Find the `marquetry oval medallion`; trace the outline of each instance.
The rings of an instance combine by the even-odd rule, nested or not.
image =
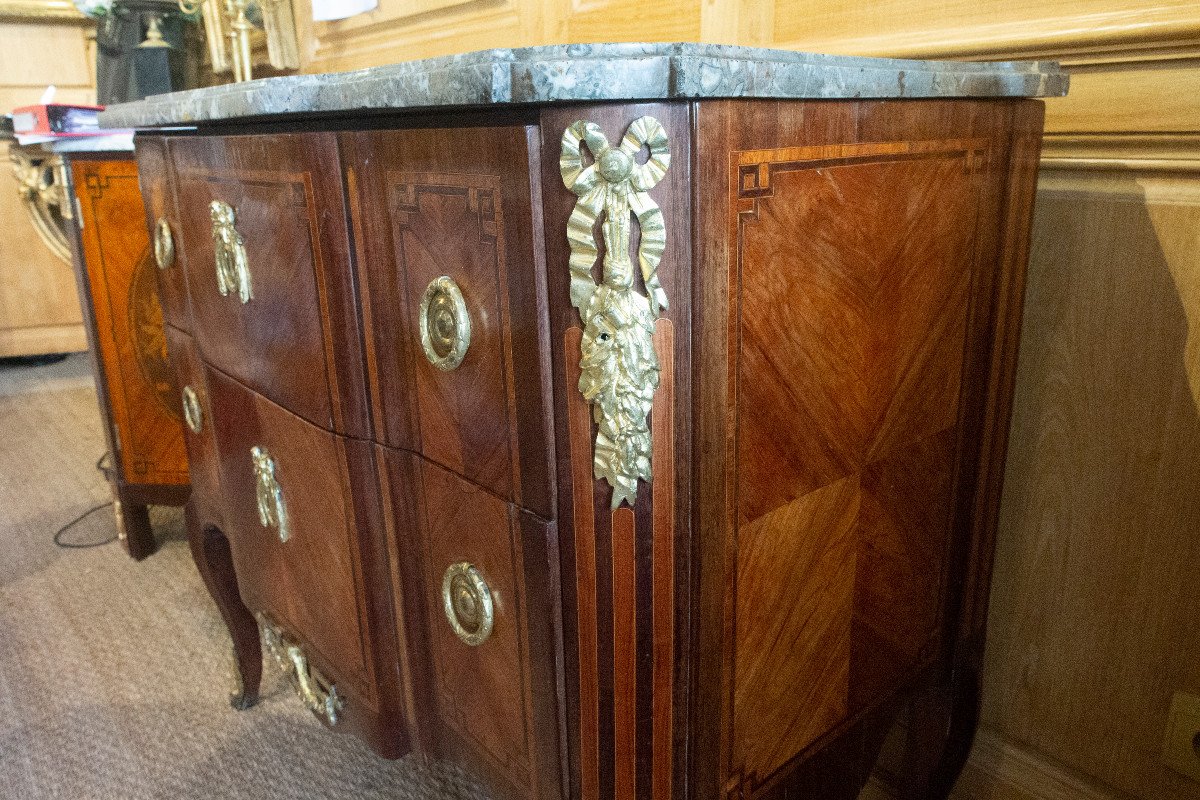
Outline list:
[[[160,406],[175,419],[182,419],[173,372],[169,363],[163,326],[163,315],[158,293],[154,257],[148,246],[139,257],[132,276],[127,312],[129,328],[137,362],[143,377]]]

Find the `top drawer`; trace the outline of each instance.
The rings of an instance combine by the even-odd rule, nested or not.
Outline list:
[[[369,320],[374,343],[369,354],[377,429],[384,444],[412,450],[500,496],[547,518],[552,515],[547,357],[544,270],[542,266],[540,202],[532,202],[531,165],[536,163],[536,136],[524,126],[497,128],[431,129],[346,133],[342,139],[365,288],[364,318]]]
[[[300,134],[265,137],[201,137],[172,140],[169,147],[178,201],[179,256],[183,262],[196,338],[205,360],[289,410],[326,429],[358,436],[370,435],[336,137],[329,134]]]
[[[157,267],[159,293],[165,322],[185,331],[191,330],[186,288],[183,273],[176,250],[179,228],[174,195],[168,163],[167,142],[163,137],[139,135],[136,140],[136,154],[139,182],[144,204],[154,257]]]

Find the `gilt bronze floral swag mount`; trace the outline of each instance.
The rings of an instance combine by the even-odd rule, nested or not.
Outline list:
[[[613,489],[612,508],[635,504],[639,479],[649,482],[652,478],[651,441],[648,419],[661,376],[653,339],[655,321],[669,306],[657,272],[667,241],[663,213],[648,193],[664,176],[670,163],[667,133],[659,121],[647,115],[631,122],[620,144],[614,148],[597,125],[580,119],[563,132],[560,168],[564,184],[579,198],[568,220],[567,235],[570,247],[570,298],[583,320],[579,390],[591,405],[596,425],[593,466],[595,478],[606,480]],[[637,257],[645,295],[637,289],[631,253],[632,215],[640,229]],[[600,216],[604,250],[602,278],[598,284],[592,275],[600,251],[593,231]],[[643,148],[650,153],[642,164],[638,158]],[[584,146],[591,155],[592,162],[585,165]]]

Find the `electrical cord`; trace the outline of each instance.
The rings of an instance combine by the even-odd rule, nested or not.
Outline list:
[[[93,506],[57,530],[52,538],[55,545],[61,548],[70,549],[83,549],[101,546],[109,544],[117,539],[116,534],[103,540],[95,542],[70,542],[62,540],[62,536],[75,526],[96,512],[114,505],[112,500],[104,503]],[[97,461],[95,466],[107,479],[111,471],[111,466],[104,463],[109,457],[109,453],[105,452]]]
[[[111,507],[114,502],[108,502],[94,506],[81,514],[58,530],[53,537],[54,544],[61,548],[70,549],[84,549],[106,545],[116,540],[116,535],[97,542],[87,542],[81,543],[64,541],[61,537],[73,527],[97,511]]]

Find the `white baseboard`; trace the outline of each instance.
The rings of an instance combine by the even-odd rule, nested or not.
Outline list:
[[[974,747],[952,796],[952,800],[1126,800],[1122,796],[1103,789],[1066,769],[1054,764],[1034,752],[1016,745],[993,732],[982,729],[977,734]],[[895,795],[883,780],[873,777],[858,800],[896,800]]]
[[[1075,773],[1057,765],[1035,752],[1012,743],[996,733],[981,728],[977,735],[974,747],[954,792],[954,800],[1122,800],[1117,795],[1105,790]]]

